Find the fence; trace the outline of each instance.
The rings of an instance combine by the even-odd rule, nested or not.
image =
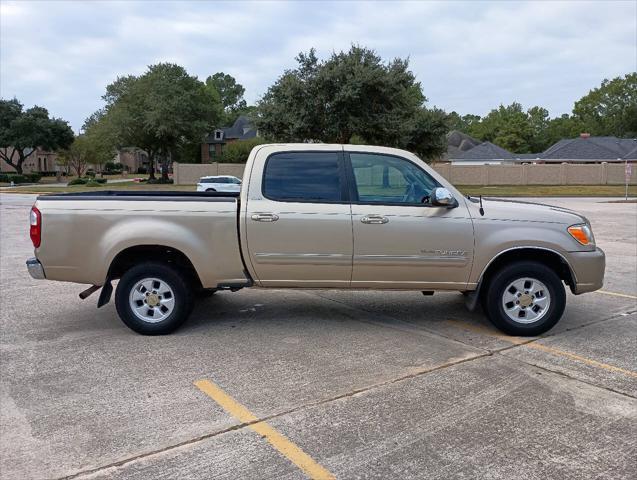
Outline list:
[[[173,164],[173,175],[174,183],[183,185],[196,184],[200,178],[204,176],[231,175],[242,179],[245,164],[224,164],[220,163],[200,164],[182,164],[175,162]]]
[[[625,181],[625,168],[624,163],[575,164],[557,164],[492,165],[468,165],[434,164],[433,168],[452,183],[458,185],[623,185]],[[231,175],[242,178],[245,164],[224,164],[220,163],[204,164],[181,164],[175,163],[173,167],[174,171],[174,179],[176,184],[195,184],[201,176],[214,175]],[[633,168],[629,183],[633,185],[637,184],[637,168]]]

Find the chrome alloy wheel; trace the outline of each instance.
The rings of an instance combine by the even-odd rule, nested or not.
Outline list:
[[[502,296],[502,303],[503,309],[507,316],[514,322],[526,324],[537,322],[547,314],[551,303],[550,292],[544,284],[536,279],[532,278],[524,277],[515,280],[508,285]]]
[[[161,321],[168,317],[173,311],[175,304],[174,294],[172,288],[165,282],[156,278],[146,278],[137,282],[130,291],[129,300],[130,307],[135,316],[145,322],[152,323],[156,323]]]

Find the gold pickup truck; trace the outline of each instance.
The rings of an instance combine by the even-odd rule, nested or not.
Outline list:
[[[275,144],[256,146],[249,156],[240,193],[190,192],[106,192],[40,195],[30,213],[30,231],[36,255],[26,262],[32,277],[92,285],[79,295],[84,298],[101,288],[98,307],[109,302],[112,292],[111,282],[118,279],[115,301],[118,314],[127,326],[142,334],[164,334],[175,330],[189,316],[198,291],[235,290],[247,287],[290,288],[412,290],[430,294],[438,290],[462,291],[471,310],[480,302],[489,319],[504,332],[514,335],[537,335],[553,327],[563,315],[566,299],[564,283],[577,295],[602,287],[606,256],[596,245],[588,219],[570,210],[539,204],[466,197],[420,159],[407,151],[373,146],[313,144]]]

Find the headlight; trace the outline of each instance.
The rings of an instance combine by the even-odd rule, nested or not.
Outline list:
[[[586,224],[579,224],[568,227],[567,229],[570,235],[579,243],[586,246],[591,245],[595,245],[595,241],[590,225]]]

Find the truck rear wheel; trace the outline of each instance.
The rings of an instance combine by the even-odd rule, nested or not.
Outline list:
[[[117,286],[115,298],[117,312],[122,321],[130,328],[138,333],[145,335],[160,335],[169,333],[175,330],[188,318],[193,306],[193,297],[192,292],[183,275],[176,270],[164,264],[152,262],[148,262],[136,266],[125,272]]]
[[[565,309],[566,297],[564,286],[558,275],[552,269],[541,263],[529,261],[512,263],[502,268],[490,280],[483,298],[483,306],[491,322],[498,328],[508,334],[518,336],[534,336],[539,335],[551,329],[561,318]]]

